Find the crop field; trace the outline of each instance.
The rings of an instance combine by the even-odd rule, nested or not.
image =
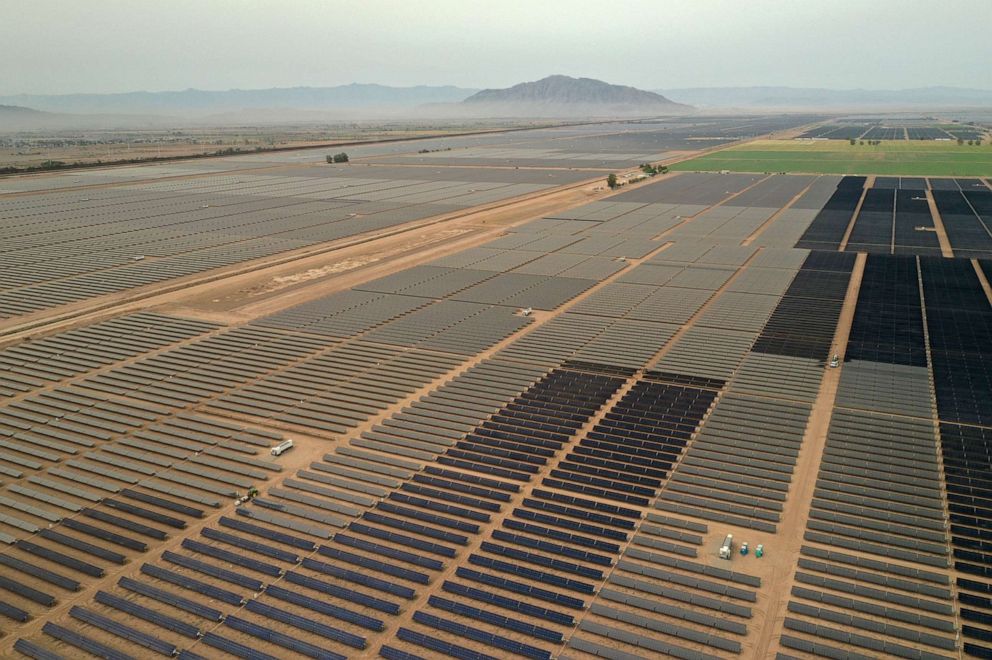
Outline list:
[[[979,146],[958,145],[954,143],[925,141],[885,141],[875,146],[856,144],[835,140],[823,141],[763,140],[733,147],[674,165],[674,170],[691,171],[773,172],[832,174],[865,174],[923,176],[992,176],[992,148],[987,144]]]
[[[125,169],[94,172],[94,185],[39,190],[37,180],[12,179],[0,204],[18,234],[2,246],[13,255],[33,255],[45,268],[20,268],[3,297],[36,306],[8,308],[9,324],[45,312],[68,314],[60,290],[88,313],[0,344],[0,658],[385,658],[573,658],[956,658],[992,655],[992,460],[992,187],[981,177],[676,172],[611,192],[582,183],[588,173],[551,165],[605,153],[618,162],[662,145],[657,132],[640,126],[618,133],[573,129],[558,141],[544,131],[527,147],[490,138],[452,142],[452,151],[418,154],[424,144],[363,147],[350,170],[316,164],[307,152],[237,158],[216,171],[150,180]],[[352,208],[399,228],[410,217],[482,208],[459,242],[422,244],[448,222],[213,282],[206,293],[178,290],[153,303],[130,300],[118,308],[78,282],[108,279],[123,292],[143,281],[119,247],[130,240],[170,249],[204,272],[241,242],[271,251],[333,238],[362,235]],[[489,225],[487,203],[533,193],[527,178],[538,174],[549,190],[582,182],[580,196]],[[532,157],[530,166],[496,167],[482,161]],[[276,456],[269,449],[288,439],[294,446]],[[730,533],[731,559],[717,552]],[[294,282],[263,296],[265,284]]]

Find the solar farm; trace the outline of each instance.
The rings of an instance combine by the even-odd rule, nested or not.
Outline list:
[[[742,141],[818,130],[822,117],[793,115],[596,124],[356,146],[347,165],[330,165],[314,150],[0,178],[0,582],[0,656],[19,658],[459,658],[463,659],[958,658],[992,656],[992,190],[988,175],[942,176],[942,172],[841,174],[696,171],[694,157],[720,159]],[[684,169],[609,191],[605,175],[680,160]]]
[[[895,117],[878,119],[842,119],[816,126],[800,134],[799,138],[824,140],[847,140],[854,139],[877,140],[968,140],[983,139],[987,133],[987,127],[977,123],[937,122],[924,118]]]

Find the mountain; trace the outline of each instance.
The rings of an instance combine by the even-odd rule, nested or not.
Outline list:
[[[41,111],[27,107],[12,105],[4,105],[0,104],[0,116],[7,118],[22,116],[33,116],[43,114]]]
[[[562,75],[553,75],[537,81],[521,83],[506,89],[485,89],[467,98],[460,105],[462,109],[473,113],[493,114],[503,116],[645,116],[683,114],[693,111],[690,106],[674,103],[662,95],[626,86],[616,85],[588,78],[574,78]]]
[[[76,114],[41,111],[33,108],[0,104],[0,134],[14,132],[27,131],[94,130],[134,129],[159,128],[175,125],[173,118],[150,115],[110,114]]]
[[[703,107],[716,108],[775,108],[779,109],[810,108],[867,109],[924,107],[934,109],[941,107],[966,107],[992,104],[992,90],[986,90],[950,87],[931,87],[897,90],[837,89],[778,87],[723,87],[655,90],[679,101]]]
[[[459,102],[478,90],[446,86],[391,87],[382,85],[354,83],[335,87],[303,87],[213,91],[190,89],[179,91],[149,92],[145,91],[111,94],[28,95],[0,96],[0,104],[27,106],[50,112],[110,114],[158,114],[178,116],[204,116],[212,114],[261,110],[268,111],[281,108],[308,111],[365,108],[384,108],[414,107],[422,104]]]
[[[0,126],[7,130],[29,130],[48,126],[55,121],[58,116],[31,108],[22,106],[0,104]]]

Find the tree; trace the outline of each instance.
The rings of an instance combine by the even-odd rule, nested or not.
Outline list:
[[[850,141],[850,145],[852,146],[856,145],[856,140],[855,138],[851,138]]]
[[[615,173],[610,173],[607,178],[607,184],[610,189],[616,189],[617,185],[617,178]]]
[[[957,144],[960,146],[964,144],[964,142],[963,138],[957,138]]]
[[[334,163],[333,156],[328,154],[325,158],[327,163],[330,164]]]
[[[334,155],[334,163],[344,163],[349,162],[349,158],[347,154],[343,152]]]

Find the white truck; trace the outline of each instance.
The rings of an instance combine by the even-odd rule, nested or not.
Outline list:
[[[289,439],[282,442],[275,446],[271,450],[271,454],[274,456],[279,456],[286,451],[292,448],[294,444],[292,439]]]
[[[733,552],[733,534],[728,534],[725,538],[718,552],[720,558],[723,559],[730,560]]]

